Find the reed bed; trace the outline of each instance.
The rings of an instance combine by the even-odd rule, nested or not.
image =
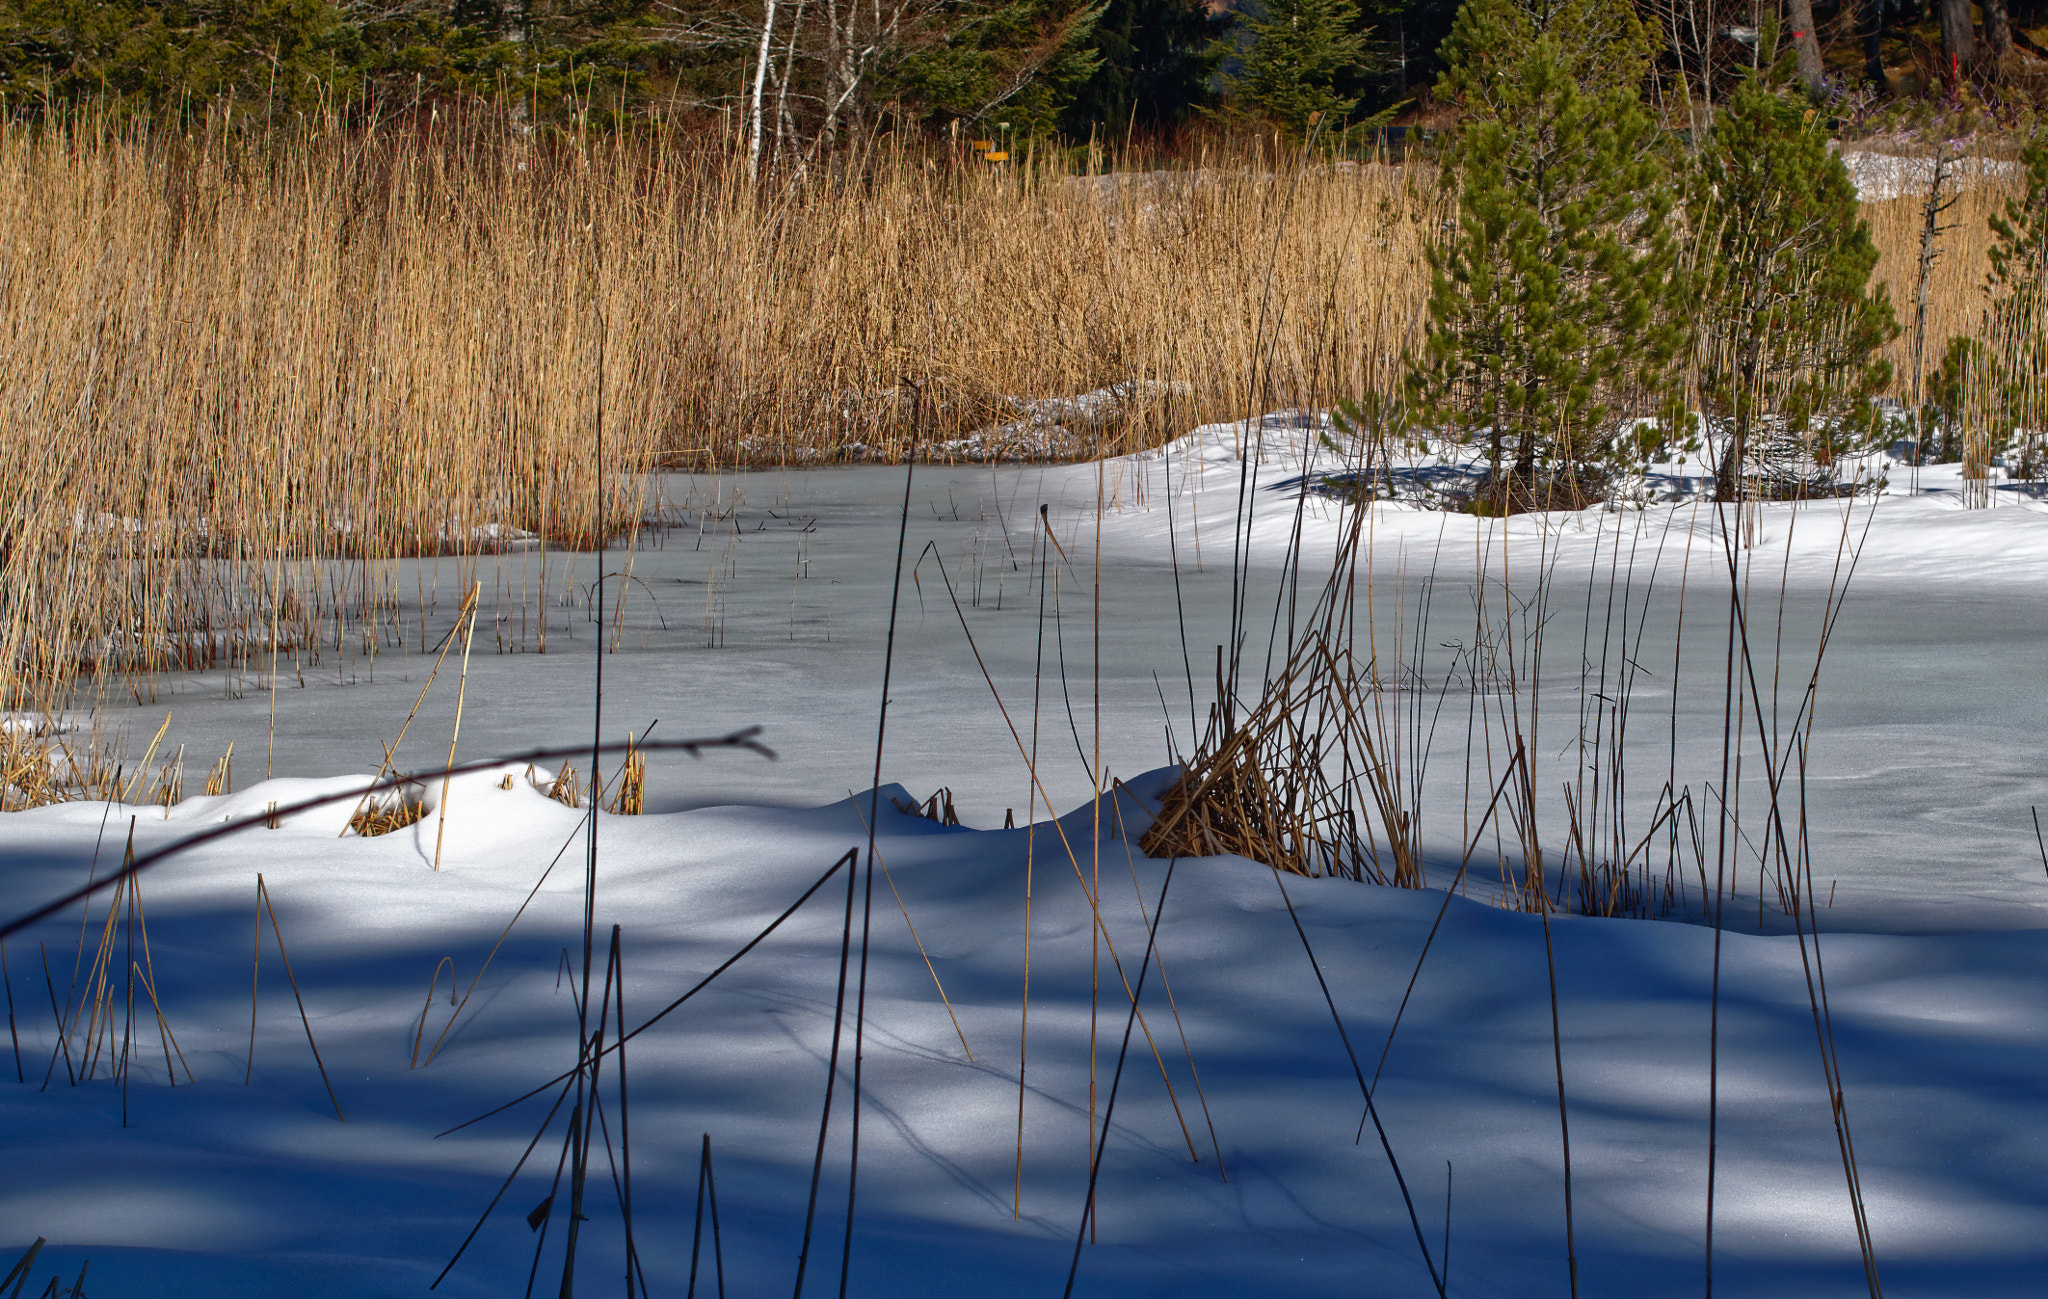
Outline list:
[[[1982,335],[1985,331],[1983,286],[1990,267],[1989,256],[1993,241],[1988,219],[2002,212],[2007,201],[2023,194],[2023,177],[1973,176],[1953,192],[1954,204],[1938,216],[1933,261],[1929,269],[1923,366],[1930,374],[1938,364],[1950,337]],[[1894,368],[1892,395],[1909,404],[1915,396],[1915,309],[1925,212],[1925,194],[1903,194],[1898,197],[1864,203],[1861,208],[1881,257],[1872,279],[1887,284],[1902,331],[1883,352]]]
[[[0,124],[0,435],[5,441],[0,691],[11,708],[47,706],[82,672],[253,665],[304,644],[358,637],[365,652],[403,639],[401,599],[379,559],[526,545],[585,548],[635,528],[647,497],[633,477],[657,466],[897,458],[920,436],[924,455],[1063,457],[1130,449],[1259,402],[1356,389],[1384,369],[1419,311],[1421,234],[1435,191],[1415,170],[1377,166],[1310,168],[1258,147],[1177,173],[1081,178],[933,153],[878,149],[863,176],[759,190],[724,148],[653,133],[552,141],[475,123],[249,143],[227,128],[181,138],[81,123],[66,131]]]
[[[1261,138],[1075,176],[1057,159],[991,166],[965,150],[872,141],[857,167],[756,187],[729,142],[660,128],[589,137],[538,135],[507,118],[465,117],[372,130],[307,130],[289,138],[245,136],[226,118],[186,136],[89,120],[0,129],[0,479],[0,705],[20,710],[63,706],[81,674],[108,683],[189,668],[274,669],[281,654],[377,650],[414,640],[390,558],[526,547],[581,549],[634,532],[654,498],[639,477],[652,469],[900,458],[912,446],[937,459],[1075,458],[1152,446],[1201,422],[1389,389],[1423,319],[1426,237],[1450,215],[1430,164],[1314,160]],[[2005,187],[1986,183],[1963,192],[1930,279],[1927,353],[1980,323],[1987,215]],[[1913,297],[1918,264],[1920,200],[1906,196],[1868,207],[1897,301]],[[1911,333],[1892,345],[1901,395],[1911,395]]]

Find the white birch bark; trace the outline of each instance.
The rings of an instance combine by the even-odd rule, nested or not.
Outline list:
[[[768,71],[777,0],[764,0],[764,19],[751,96],[748,171],[750,181],[757,180],[763,141],[763,117],[765,85]]]
[[[802,27],[807,0],[798,0],[787,40],[778,87],[776,114],[776,142],[774,164],[779,170],[785,147],[796,149],[795,125],[789,110],[788,100],[789,88],[793,73],[796,46]]]

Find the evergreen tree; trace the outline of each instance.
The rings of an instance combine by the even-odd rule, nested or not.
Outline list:
[[[1599,497],[1614,462],[1639,460],[1643,446],[1614,432],[1624,416],[1669,415],[1683,340],[1683,284],[1669,221],[1676,197],[1654,127],[1635,90],[1651,45],[1633,22],[1616,23],[1606,0],[1571,0],[1537,9],[1510,0],[1468,0],[1454,30],[1444,88],[1469,114],[1446,157],[1444,176],[1456,190],[1458,217],[1453,231],[1429,250],[1433,277],[1425,351],[1411,369],[1410,388],[1424,416],[1445,427],[1484,434],[1491,471],[1482,505],[1489,510],[1574,507]]]
[[[2003,429],[2019,429],[2013,475],[2032,479],[2040,474],[2044,458],[2043,431],[2048,421],[2048,334],[2043,317],[2048,314],[2048,138],[2035,136],[2022,154],[2029,181],[2024,195],[2007,201],[2004,211],[1989,220],[1994,239],[1985,289],[1987,346],[1978,349],[1980,402],[1984,415]]]
[[[370,115],[431,100],[514,101],[543,119],[574,117],[600,125],[655,101],[667,109],[727,107],[754,71],[763,9],[734,0],[406,0],[369,6],[335,0],[0,0],[0,98],[15,112],[80,102],[131,114],[201,115],[230,98],[241,122],[267,109],[284,120],[318,108]],[[874,6],[784,5],[772,35],[777,100],[799,135],[853,138],[884,114],[897,122],[992,117],[1015,121],[1019,133],[1047,130],[1101,62],[1092,41],[1105,0],[885,0]]]
[[[1265,0],[1258,11],[1243,20],[1250,41],[1228,79],[1231,93],[1249,108],[1282,124],[1297,136],[1306,134],[1313,115],[1321,114],[1323,130],[1335,129],[1357,104],[1358,97],[1351,85],[1364,69],[1367,53],[1356,0]]]
[[[368,53],[359,31],[337,6],[321,0],[0,0],[0,89],[16,107],[53,102],[91,102],[117,109],[157,109],[180,104],[196,108],[227,95],[286,114],[347,96],[357,84]]]
[[[1221,55],[1216,42],[1224,22],[1211,15],[1205,0],[1109,0],[1093,32],[1092,49],[1100,63],[1092,76],[1078,88],[1061,121],[1068,135],[1084,139],[1092,130],[1116,132],[1134,127],[1140,130],[1174,127],[1215,100],[1210,85]]]
[[[1699,393],[1710,430],[1718,444],[1717,500],[1737,500],[1743,475],[1755,474],[1766,491],[1801,495],[1823,478],[1832,483],[1832,460],[1876,434],[1879,416],[1872,400],[1889,380],[1891,367],[1877,353],[1898,331],[1884,286],[1869,283],[1879,255],[1859,214],[1858,195],[1814,110],[1778,87],[1791,69],[1766,65],[1737,85],[1702,151],[1695,205],[1706,240],[1699,342]],[[1787,467],[1796,459],[1815,466],[1804,473]]]
[[[548,113],[573,94],[580,107],[608,106],[616,96],[591,93],[601,87],[639,93],[653,68],[678,57],[648,37],[655,0],[457,0],[448,8],[401,5],[374,14],[327,0],[0,0],[0,91],[16,106],[83,102],[129,112],[197,115],[229,99],[242,117],[266,111],[279,118],[347,105],[360,112],[367,98],[410,103],[422,98],[514,97]]]
[[[1101,59],[1092,41],[1104,7],[1086,0],[998,0],[994,3],[963,3],[956,0],[933,11],[926,41],[896,57],[877,59],[875,98],[893,100],[909,114],[931,120],[953,117],[976,122],[1008,121],[1013,126],[1013,138],[1050,133],[1074,95],[1097,73]]]
[[[1515,69],[1523,64],[1530,44],[1540,39],[1552,43],[1555,62],[1583,94],[1623,92],[1636,97],[1658,50],[1656,36],[1638,19],[1633,6],[1606,0],[1465,0],[1439,53],[1446,66],[1438,91],[1478,116],[1497,117],[1512,111],[1527,97],[1516,86]]]
[[[1933,373],[1926,377],[1919,426],[1920,441],[1916,449],[1917,463],[1952,463],[1962,458],[1962,433],[1968,387],[1973,376],[1981,374],[1987,358],[1983,342],[1973,336],[1951,336],[1942,359]]]

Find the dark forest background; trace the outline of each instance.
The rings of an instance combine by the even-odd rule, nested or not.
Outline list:
[[[308,115],[381,116],[493,103],[537,122],[651,116],[709,127],[721,121],[739,137],[751,120],[778,141],[831,145],[875,130],[934,129],[1016,140],[1166,138],[1213,122],[1306,131],[1313,114],[1321,132],[1436,123],[1432,93],[1457,0],[933,0],[127,0],[0,0],[0,96],[13,114],[86,106],[127,114],[186,116],[230,105],[251,120]],[[1667,107],[1716,97],[1756,55],[1758,26],[1776,23],[1799,52],[1809,93],[1856,113],[1907,101],[2025,111],[2048,86],[2048,0],[1613,0],[1634,7],[1663,44],[1650,99]]]

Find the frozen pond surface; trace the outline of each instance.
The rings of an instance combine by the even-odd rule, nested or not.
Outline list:
[[[1714,1278],[1732,1294],[1867,1295],[1820,1045],[1838,1068],[1877,1269],[1895,1295],[2033,1297],[2048,1269],[2048,948],[2039,941],[2048,896],[2027,807],[2048,801],[2048,514],[2019,492],[1975,512],[1932,470],[1916,495],[1765,510],[1740,558],[1758,701],[1789,737],[1849,536],[1861,555],[1820,669],[1805,798],[1823,940],[1792,933],[1740,846],[1729,928],[1518,913],[1493,907],[1483,870],[1460,896],[1279,876],[1234,856],[1152,861],[1131,850],[1215,694],[1215,645],[1228,637],[1240,461],[1229,429],[1198,431],[1167,458],[1062,468],[920,469],[913,480],[882,797],[867,797],[904,475],[894,468],[762,473],[666,483],[672,526],[643,534],[605,674],[604,734],[676,738],[759,724],[781,758],[654,756],[646,816],[601,818],[596,978],[617,923],[630,1022],[643,1023],[771,925],[877,819],[859,1192],[847,1294],[1050,1296],[1066,1283],[1093,1151],[1101,1150],[1096,1237],[1081,1251],[1076,1295],[1429,1295],[1447,1236],[1452,1295],[1568,1295],[1559,1073],[1568,1099],[1580,1294],[1693,1293],[1704,1262],[1709,1077],[1717,1078]],[[105,872],[131,831],[141,852],[234,817],[255,824],[147,875],[147,933],[106,896],[9,938],[7,985],[22,1082],[0,1076],[0,1129],[13,1173],[0,1194],[0,1265],[49,1237],[26,1294],[90,1261],[94,1294],[421,1295],[477,1228],[436,1294],[500,1296],[559,1284],[566,1129],[541,1098],[438,1137],[573,1065],[583,923],[583,817],[504,770],[459,778],[419,823],[374,839],[341,835],[348,803],[262,827],[270,804],[359,788],[401,726],[470,581],[485,589],[458,757],[589,742],[594,557],[520,554],[398,567],[427,616],[404,624],[412,650],[281,664],[273,781],[263,780],[272,696],[260,676],[185,676],[104,716],[186,750],[187,791],[232,740],[238,792],[164,808],[61,804],[0,822],[7,915]],[[1581,721],[1626,692],[1628,798],[1639,819],[1659,787],[1720,784],[1730,581],[1712,507],[1682,504],[1496,524],[1400,507],[1372,515],[1373,631],[1402,700],[1439,718],[1418,812],[1430,880],[1447,884],[1495,767],[1467,725],[1510,698],[1462,649],[1544,628],[1534,743],[1542,834],[1556,844]],[[648,1295],[686,1293],[701,1140],[713,1137],[730,1293],[782,1293],[796,1272],[853,894],[841,872],[738,963],[630,1046],[633,1206]],[[1257,681],[1296,535],[1310,574],[1334,547],[1340,503],[1290,487],[1314,439],[1279,421],[1247,487],[1245,661]],[[854,986],[849,1001],[807,1287],[835,1291],[846,1236]],[[616,1286],[625,1242],[611,1154],[627,1119],[608,1060],[578,1280]],[[456,694],[450,661],[398,755],[409,771],[445,760]],[[268,935],[251,979],[252,897],[261,872],[303,996],[304,1020]],[[894,811],[944,785],[977,833]],[[1764,798],[1753,723],[1735,793],[1753,835]],[[547,589],[547,648],[517,594]],[[1389,1140],[1360,1126],[1367,1077]],[[1023,758],[1035,739],[1045,798],[1035,806]],[[1132,781],[1094,814],[1089,796],[1108,776]]]
[[[1814,877],[1833,896],[1828,925],[1901,932],[2033,927],[2048,923],[2048,887],[2028,811],[2048,799],[2048,511],[2014,491],[1990,511],[1961,510],[1952,468],[1921,470],[1919,494],[1866,503],[1768,507],[1746,564],[1753,652],[1790,728],[1849,545],[1861,550],[1821,665],[1807,775]],[[919,467],[912,478],[895,683],[882,776],[922,797],[947,786],[964,823],[990,828],[1033,815],[1027,766],[1035,713],[1039,779],[1058,812],[1088,799],[1097,751],[1106,777],[1131,776],[1188,753],[1215,696],[1216,647],[1228,638],[1238,466],[1226,428],[1193,434],[1170,456],[1061,467]],[[667,740],[759,724],[779,761],[657,759],[648,804],[660,810],[733,803],[803,806],[869,786],[904,475],[898,468],[855,467],[671,477],[661,485],[672,526],[645,531],[634,554],[609,556],[619,651],[607,659],[604,734],[614,740],[654,722]],[[1624,649],[1635,659],[1627,765],[1633,794],[1649,801],[1667,778],[1700,796],[1720,778],[1729,580],[1710,505],[1518,520],[1508,531],[1508,585],[1521,598],[1547,574],[1539,749],[1545,798],[1570,776],[1582,694],[1614,690]],[[470,579],[486,591],[462,723],[464,757],[589,741],[594,628],[587,602],[596,557],[525,552],[402,568],[396,586],[424,591],[429,641],[446,629]],[[1421,643],[1424,691],[1439,714],[1422,817],[1429,852],[1453,863],[1493,776],[1465,759],[1470,690],[1444,689],[1450,643],[1474,644],[1477,574],[1501,582],[1501,546],[1492,523],[1381,506],[1372,549],[1383,657]],[[415,645],[366,659],[350,650],[280,676],[273,770],[281,776],[374,771],[432,666]],[[239,777],[262,771],[270,716],[262,679],[210,674],[166,679],[155,700],[103,714],[124,722],[136,752],[171,711],[164,753],[183,743],[194,772],[235,741]],[[1263,669],[1294,518],[1305,440],[1277,422],[1254,476],[1247,557],[1247,674]],[[444,761],[456,694],[445,682],[433,688],[399,758],[406,770]],[[1327,555],[1342,512],[1333,498],[1310,495],[1300,523],[1306,573]],[[549,590],[546,654],[519,592]],[[1419,638],[1412,623],[1427,582],[1431,622]],[[1753,806],[1762,788],[1753,759],[1743,787]],[[1040,506],[1059,545],[1038,545]]]

